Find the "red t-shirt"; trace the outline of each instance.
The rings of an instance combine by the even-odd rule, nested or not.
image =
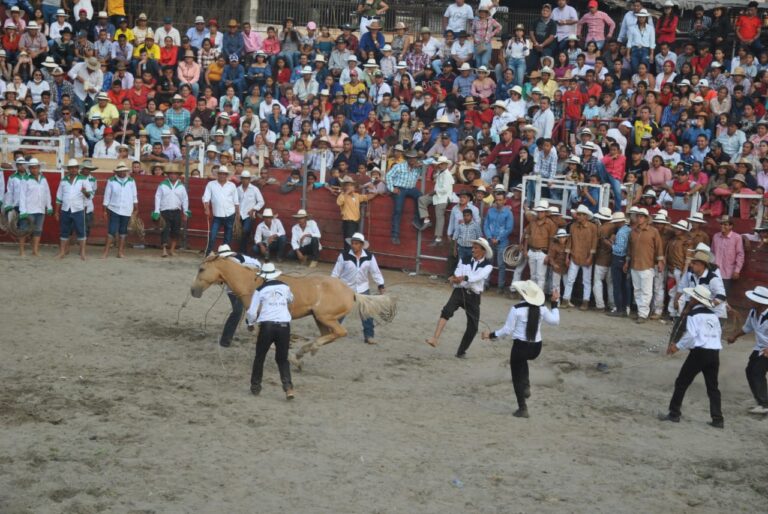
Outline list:
[[[581,119],[583,100],[582,94],[577,90],[568,90],[563,95],[563,101],[565,108],[566,119]]]
[[[126,94],[126,98],[130,100],[131,106],[134,110],[139,111],[146,109],[148,101],[148,88],[142,84],[141,90],[137,91],[135,88],[131,88]]]
[[[735,25],[737,32],[737,36],[744,40],[752,40],[758,35],[762,24],[760,17],[744,16],[739,16],[736,20]]]

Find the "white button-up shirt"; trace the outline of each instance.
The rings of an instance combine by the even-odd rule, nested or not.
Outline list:
[[[108,209],[114,213],[123,216],[131,216],[135,206],[138,204],[137,189],[133,177],[128,177],[121,179],[115,176],[108,179],[103,198],[103,205]]]
[[[684,293],[684,289],[689,288],[693,288],[700,284],[706,285],[710,290],[715,301],[720,303],[715,306],[714,311],[719,318],[727,318],[727,310],[726,293],[723,281],[721,276],[719,270],[712,271],[708,269],[700,277],[691,271],[684,273],[678,286],[678,291],[683,297],[685,302],[689,301],[691,297]]]
[[[19,198],[21,193],[21,189],[24,178],[28,175],[25,173],[23,174],[16,172],[9,177],[7,188],[3,202],[6,206],[15,207],[19,207]]]
[[[244,189],[242,185],[238,186],[237,190],[240,208],[240,215],[242,219],[246,219],[252,210],[259,211],[264,207],[265,203],[262,195],[258,187],[251,184],[249,184],[248,188]]]
[[[48,183],[42,173],[36,178],[29,174],[24,180],[21,186],[21,193],[19,199],[19,212],[29,214],[44,214],[48,210],[52,209],[51,195]]]
[[[262,221],[257,227],[255,232],[254,239],[255,243],[266,243],[271,236],[285,236],[286,233],[280,220],[273,218],[270,226],[267,226],[266,222]]]
[[[528,318],[529,304],[524,301],[511,308],[503,327],[494,331],[494,335],[499,338],[511,335],[513,339],[527,341],[526,335]],[[541,306],[539,324],[534,341],[527,342],[541,342],[541,325],[542,321],[550,325],[558,325],[560,320],[559,315],[559,309],[556,307],[551,310],[545,306]]]
[[[655,40],[655,30],[651,24],[646,24],[645,28],[641,30],[638,24],[630,28],[628,32],[627,48],[639,47],[651,49],[655,48],[656,45]]]
[[[154,212],[158,213],[162,211],[171,210],[181,210],[185,212],[189,211],[188,196],[186,189],[180,179],[172,183],[168,178],[159,184],[155,196],[155,207]]]
[[[236,185],[228,180],[223,186],[217,181],[211,181],[206,186],[202,199],[203,203],[210,203],[214,217],[225,218],[234,215],[236,208],[239,204],[239,200]]]
[[[61,205],[61,211],[75,213],[86,209],[88,202],[85,192],[92,194],[92,188],[88,178],[78,174],[71,181],[69,176],[65,176],[60,182],[56,194],[56,203]]]
[[[320,239],[321,234],[316,222],[313,220],[307,220],[306,225],[303,229],[298,223],[292,227],[292,232],[291,245],[294,250],[298,250],[303,246],[308,245],[313,237]]]
[[[686,331],[677,344],[678,349],[686,349],[701,348],[714,350],[718,350],[722,349],[721,338],[722,332],[720,322],[717,315],[710,309],[702,305],[696,305],[691,311],[687,317],[686,322]]]
[[[458,284],[454,284],[454,288],[465,288],[477,294],[481,294],[483,292],[486,279],[488,278],[493,270],[492,260],[486,259],[482,261],[478,261],[473,258],[464,261],[460,261],[455,271],[454,275],[458,277],[467,277],[467,279]]]
[[[753,307],[750,311],[746,321],[742,328],[743,333],[754,333],[756,342],[753,351],[757,351],[760,352],[768,348],[768,307],[759,314]]]
[[[268,280],[254,292],[251,303],[246,315],[247,323],[252,326],[254,323],[269,322],[281,322],[286,323],[292,320],[289,307],[294,299],[293,295],[289,287],[285,283],[275,280]]]
[[[90,186],[91,193],[90,197],[86,201],[86,213],[94,213],[94,198],[97,192],[98,188],[98,183],[96,178],[92,175],[88,175],[84,177],[86,177]]]
[[[363,250],[360,257],[355,256],[353,249],[340,254],[332,271],[331,276],[341,279],[346,284],[357,293],[364,293],[369,291],[369,276],[373,278],[379,288],[384,288],[384,280],[374,255]]]

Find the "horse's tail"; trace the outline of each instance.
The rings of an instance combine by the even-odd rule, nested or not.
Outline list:
[[[388,295],[372,295],[355,294],[355,299],[361,319],[371,318],[375,317],[384,322],[390,322],[395,318],[397,311],[397,299]]]

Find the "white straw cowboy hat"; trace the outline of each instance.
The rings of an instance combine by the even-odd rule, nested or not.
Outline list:
[[[470,242],[474,245],[476,244],[481,246],[485,251],[485,259],[493,259],[493,251],[490,245],[486,239],[482,237],[479,238]]]
[[[672,228],[681,230],[685,232],[691,231],[690,230],[690,225],[688,221],[686,220],[678,220],[677,222],[671,225]]]
[[[308,217],[307,211],[304,209],[299,209],[296,214],[293,214],[292,217],[297,218],[304,218]]]
[[[589,220],[593,217],[593,213],[591,212],[589,208],[582,204],[583,205],[579,205],[577,209],[571,211],[574,215],[579,214],[583,214],[587,216]]]
[[[658,213],[654,215],[653,219],[653,223],[660,224],[669,224],[669,222],[663,214],[659,213]]]
[[[236,255],[236,252],[232,251],[230,245],[226,244],[223,244],[218,247],[217,252],[216,252],[219,257],[224,257],[224,258]]]
[[[622,223],[626,222],[626,217],[624,213],[620,211],[618,211],[611,214],[611,223]]]
[[[282,272],[276,269],[274,263],[268,262],[263,265],[258,275],[267,280],[274,279],[280,276]]]
[[[240,175],[240,178],[243,179],[249,179],[251,178],[251,174],[250,173],[248,170],[244,170]]]
[[[218,170],[217,171],[218,174],[225,174],[229,175],[230,173],[229,169],[225,166],[220,166]]]
[[[612,216],[612,212],[610,208],[606,207],[601,207],[598,212],[598,213],[593,216],[598,219],[604,221],[610,221]]]
[[[696,223],[705,224],[706,222],[703,213],[699,212],[697,212],[688,217],[687,220],[688,221],[692,223]]]
[[[642,215],[646,217],[650,216],[649,215],[649,210],[643,207],[639,207],[641,208],[637,208],[635,212],[636,215]]]
[[[452,161],[442,154],[441,156],[439,156],[435,162],[437,164],[447,164],[450,166],[452,163]]]
[[[536,205],[534,209],[532,209],[536,212],[548,212],[549,210],[549,204],[547,200],[540,200]]]
[[[72,167],[79,167],[79,163],[77,159],[73,158],[72,158],[70,159],[69,159],[66,166],[67,168]]]
[[[700,284],[693,288],[684,288],[684,293],[688,295],[692,298],[696,300],[707,307],[711,308],[713,307],[712,298],[712,294],[710,290],[706,285]]]
[[[267,208],[263,210],[262,215],[261,213],[262,218],[269,218],[274,217],[274,214],[271,208]]]
[[[691,260],[694,261],[700,261],[709,264],[712,260],[712,256],[711,252],[700,250],[695,251]]]
[[[556,216],[561,216],[562,214],[557,206],[550,206],[549,209],[550,214]]]
[[[351,244],[354,241],[358,241],[363,243],[363,247],[364,249],[368,249],[370,244],[365,238],[365,237],[362,233],[358,232],[355,232],[350,238],[346,238],[345,240],[347,244]]]
[[[543,305],[545,298],[544,294],[540,287],[534,282],[530,280],[518,281],[512,283],[512,287],[518,292],[529,305],[535,306],[539,306]]]
[[[745,292],[746,297],[750,300],[759,304],[768,305],[768,288],[764,286],[758,286],[751,290]]]
[[[555,238],[559,238],[568,237],[571,235],[563,228],[559,228],[556,233]]]

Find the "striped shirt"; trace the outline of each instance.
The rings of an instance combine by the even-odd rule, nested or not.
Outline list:
[[[612,246],[612,255],[619,257],[626,257],[628,248],[629,238],[631,231],[629,225],[624,225],[616,233],[614,242]]]
[[[456,226],[454,232],[453,237],[457,242],[458,245],[464,247],[472,247],[472,241],[482,237],[482,231],[479,223],[473,220],[470,224],[462,223]]]

